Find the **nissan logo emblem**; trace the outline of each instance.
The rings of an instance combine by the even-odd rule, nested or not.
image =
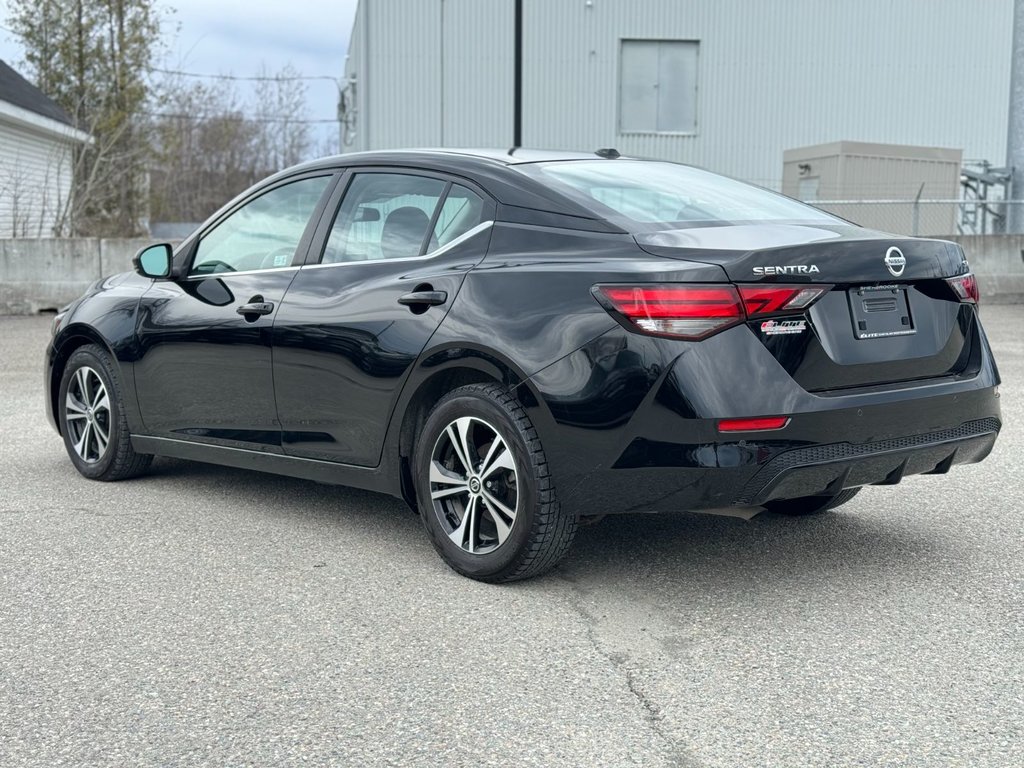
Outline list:
[[[885,256],[884,261],[890,273],[894,276],[898,277],[902,275],[905,269],[906,263],[906,259],[901,250],[897,247],[893,246],[888,249]]]

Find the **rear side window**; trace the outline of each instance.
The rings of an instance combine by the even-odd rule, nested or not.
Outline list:
[[[454,183],[449,191],[441,208],[434,230],[434,241],[437,247],[443,247],[481,223],[484,210],[484,200],[477,194],[463,186]]]
[[[521,165],[521,170],[569,196],[598,215],[623,224],[632,229],[653,230],[705,225],[772,222],[781,223],[842,223],[840,220],[814,208],[761,188],[692,167],[672,163],[622,160],[582,160]]]
[[[384,173],[363,173],[354,176],[347,190],[332,227],[321,263],[337,263],[415,257],[423,254],[433,241],[430,225],[447,185],[445,181],[416,175]]]

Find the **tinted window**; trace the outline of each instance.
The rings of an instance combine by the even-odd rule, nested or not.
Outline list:
[[[430,233],[430,224],[447,184],[439,179],[404,174],[366,173],[353,176],[332,227],[321,263],[333,263],[415,257],[437,247],[434,233]]]
[[[276,268],[290,266],[303,233],[331,177],[324,176],[296,181],[273,189],[244,205],[203,236],[198,246],[190,274],[208,274]]]
[[[434,228],[434,235],[433,240],[437,247],[446,245],[482,222],[484,207],[484,201],[479,195],[460,185],[454,184],[450,189],[445,199]]]
[[[587,160],[520,165],[523,172],[538,176],[546,183],[564,192],[596,213],[613,219],[622,218],[642,229],[661,229],[720,223],[787,222],[838,223],[837,219],[819,210],[761,188],[692,167],[670,163],[622,160]]]

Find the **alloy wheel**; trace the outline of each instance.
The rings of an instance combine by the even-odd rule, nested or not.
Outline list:
[[[107,390],[99,374],[87,365],[77,369],[67,389],[64,416],[73,449],[82,460],[91,464],[100,461],[106,452],[109,443],[111,423],[110,401]]]
[[[505,441],[493,426],[477,417],[461,417],[452,422],[441,432],[432,451],[429,471],[430,495],[435,513],[448,537],[465,552],[472,554],[486,554],[495,550],[506,541],[515,523],[518,507],[518,475],[513,455]]]

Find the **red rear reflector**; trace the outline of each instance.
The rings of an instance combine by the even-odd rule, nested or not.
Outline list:
[[[764,417],[760,418],[732,419],[719,420],[718,424],[718,429],[722,432],[733,432],[756,431],[776,430],[784,428],[789,423],[789,417]]]
[[[978,303],[980,298],[979,290],[976,278],[972,273],[952,278],[948,278],[946,281],[954,290],[961,302]]]
[[[736,288],[728,285],[704,285],[682,286],[654,285],[638,286],[598,286],[597,291],[616,310],[641,329],[649,333],[663,334],[692,339],[699,339],[742,321],[745,317]]]

